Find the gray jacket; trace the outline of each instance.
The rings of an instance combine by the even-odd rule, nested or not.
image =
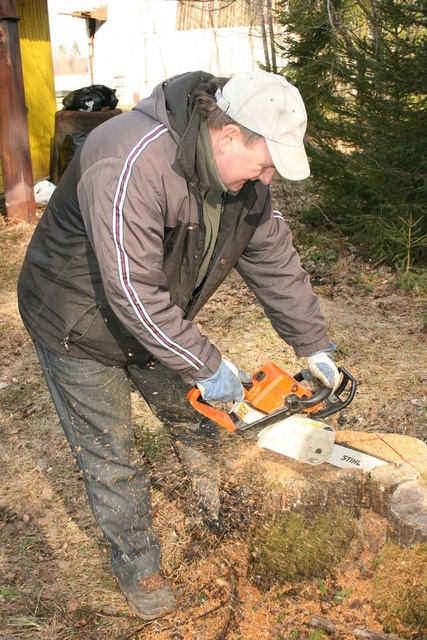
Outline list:
[[[153,356],[172,369],[199,379],[210,376],[219,366],[221,353],[191,320],[235,267],[258,298],[276,331],[301,357],[330,346],[324,319],[306,273],[301,267],[288,226],[280,213],[272,209],[270,189],[258,181],[249,181],[236,196],[225,193],[218,239],[206,277],[196,291],[195,285],[204,245],[204,228],[201,199],[195,175],[195,151],[200,119],[191,101],[194,90],[212,76],[201,71],[175,77],[156,87],[151,96],[138,103],[131,111],[118,116],[95,128],[78,150],[53,195],[30,241],[18,284],[20,314],[30,335],[51,349],[81,358],[94,358],[112,367],[146,362]]]

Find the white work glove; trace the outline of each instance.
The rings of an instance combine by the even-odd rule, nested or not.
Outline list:
[[[220,366],[213,375],[206,379],[202,380],[194,380],[199,389],[204,400],[211,401],[220,401],[224,402],[233,401],[241,401],[244,397],[244,391],[242,383],[249,384],[252,380],[252,376],[242,371],[232,362],[222,359]]]
[[[336,345],[331,345],[331,348],[323,351],[314,352],[306,358],[309,372],[322,383],[322,385],[335,391],[339,384],[340,380],[340,374],[332,356],[332,352],[336,349]]]

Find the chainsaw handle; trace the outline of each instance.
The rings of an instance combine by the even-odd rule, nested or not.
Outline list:
[[[216,408],[209,404],[201,398],[201,393],[197,386],[195,386],[188,392],[187,397],[194,409],[204,416],[212,420],[217,424],[233,432],[236,431],[237,427],[229,413]]]
[[[328,407],[323,410],[316,412],[315,416],[322,419],[340,411],[347,407],[353,401],[357,388],[357,381],[345,368],[341,366],[337,368],[342,376],[342,379],[338,387],[335,391],[335,395],[339,401],[333,403]],[[347,391],[347,396],[343,399],[340,395]]]
[[[342,410],[350,404],[354,398],[357,387],[357,380],[343,367],[339,366],[338,370],[341,376],[340,384],[334,392],[335,401],[330,403],[330,405],[318,410],[314,412],[313,416],[323,419],[323,418],[328,417]],[[327,393],[323,401],[332,393],[332,389],[326,388],[318,392],[322,394],[325,389]],[[297,381],[303,381],[303,377],[302,372],[300,372],[294,376]],[[309,403],[314,398],[318,398],[318,393],[308,399]],[[345,391],[347,393],[343,399],[342,395]],[[311,405],[305,405],[306,407]]]
[[[323,387],[320,391],[308,397],[300,397],[295,394],[291,394],[287,397],[286,402],[287,406],[293,413],[313,407],[327,399],[332,392],[332,389],[327,387]]]

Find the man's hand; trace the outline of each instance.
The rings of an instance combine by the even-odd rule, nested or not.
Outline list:
[[[331,349],[323,351],[316,352],[307,357],[307,364],[309,372],[316,378],[326,387],[334,390],[338,387],[340,380],[340,374],[331,354],[335,348],[335,345]]]
[[[233,363],[223,359],[219,367],[215,373],[207,379],[201,380],[194,380],[200,391],[203,398],[208,401],[220,401],[224,402],[233,401],[241,401],[244,397],[244,391],[242,383],[249,384],[252,380],[252,376],[242,371]]]

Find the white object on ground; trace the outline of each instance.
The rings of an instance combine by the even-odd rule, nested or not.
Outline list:
[[[34,185],[34,193],[35,201],[36,205],[46,205],[49,201],[52,194],[56,188],[56,185],[47,180],[42,180]]]

